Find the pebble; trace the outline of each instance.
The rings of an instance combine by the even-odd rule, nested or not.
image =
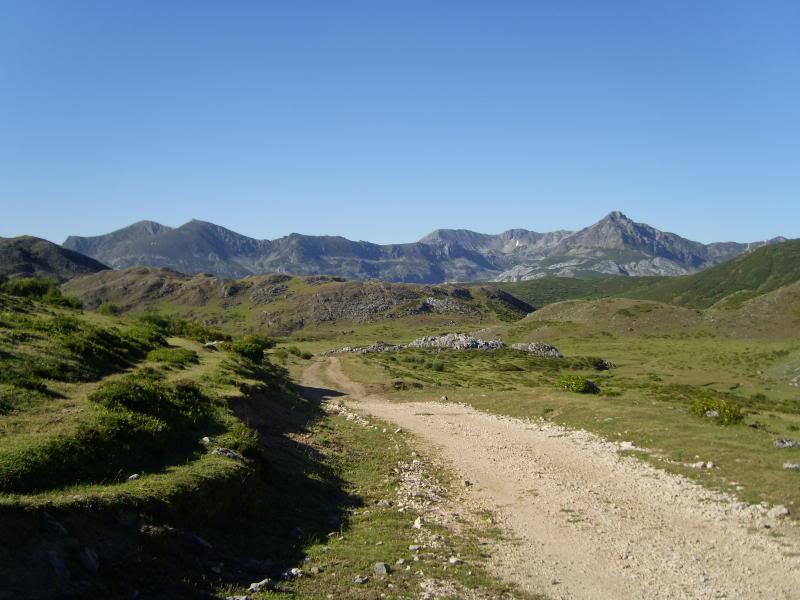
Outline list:
[[[389,564],[383,562],[379,562],[374,564],[374,572],[376,576],[386,576],[391,572],[391,568]]]
[[[352,579],[353,584],[362,585],[367,583],[369,579],[368,577],[356,576]]]

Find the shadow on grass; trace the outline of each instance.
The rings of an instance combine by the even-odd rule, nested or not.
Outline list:
[[[349,510],[362,504],[359,497],[349,494],[335,464],[316,448],[309,437],[314,429],[324,428],[322,402],[341,393],[327,389],[254,386],[243,396],[228,401],[236,416],[260,433],[254,468],[238,480],[200,483],[189,496],[171,501],[169,514],[145,508],[96,510],[89,507],[50,511],[69,533],[62,532],[38,511],[0,511],[0,564],[0,596],[9,591],[26,598],[76,598],[97,597],[120,598],[218,598],[219,590],[247,585],[268,577],[278,581],[285,570],[302,565],[307,546],[327,539],[329,533],[346,528]],[[99,558],[100,571],[87,571],[84,548],[92,548]],[[63,566],[71,575],[65,577]]]
[[[306,546],[326,540],[330,532],[338,532],[347,526],[347,513],[354,507],[361,505],[361,499],[344,491],[345,483],[324,455],[310,443],[310,431],[324,415],[321,405],[325,400],[344,395],[334,390],[302,386],[295,386],[290,399],[272,394],[253,394],[231,401],[231,407],[238,417],[259,432],[262,466],[256,494],[249,499],[243,513],[220,524],[211,524],[203,533],[224,548],[229,560],[241,567],[224,578],[225,583],[245,585],[266,577],[279,578],[284,571],[302,563]]]

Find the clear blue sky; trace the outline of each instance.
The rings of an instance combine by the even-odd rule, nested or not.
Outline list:
[[[67,234],[98,235],[145,218],[176,226],[192,218],[207,219],[253,237],[274,238],[294,231],[384,242],[411,241],[438,227],[464,227],[492,233],[518,226],[542,231],[585,226],[618,208],[634,219],[699,240],[756,240],[780,234],[800,238],[800,3],[796,0],[522,1],[221,1],[1,0],[0,15],[0,235],[35,234],[61,243]]]

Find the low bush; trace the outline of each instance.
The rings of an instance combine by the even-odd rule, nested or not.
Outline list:
[[[164,315],[154,312],[150,312],[143,315],[139,318],[140,322],[155,328],[164,336],[178,336],[193,340],[201,343],[205,343],[211,341],[227,341],[232,338],[220,330],[206,326],[197,322]]]
[[[0,490],[12,492],[29,492],[81,483],[105,481],[150,468],[158,468],[175,455],[187,456],[196,451],[198,437],[220,433],[225,429],[218,418],[214,402],[203,394],[193,381],[184,381],[168,384],[139,376],[103,384],[87,398],[97,407],[96,413],[73,433],[56,435],[34,446],[6,450],[0,458],[5,468],[0,472]]]
[[[57,281],[53,279],[46,279],[31,277],[22,277],[8,280],[0,285],[0,290],[13,296],[28,298],[41,301],[53,305],[68,308],[74,308],[78,309],[82,307],[82,303],[76,298],[65,296],[62,294]]]
[[[591,380],[581,376],[575,375],[566,375],[561,377],[558,383],[558,387],[567,391],[586,394],[596,394],[600,391],[596,383]]]
[[[265,350],[272,348],[275,345],[273,341],[265,337],[254,335],[248,335],[233,340],[227,344],[227,348],[231,351],[255,363],[259,363],[263,360]]]
[[[164,363],[173,366],[184,367],[190,364],[199,364],[199,358],[197,354],[194,350],[185,348],[165,347],[152,350],[147,354],[147,359],[151,361]]]
[[[697,416],[713,420],[716,423],[724,425],[731,425],[739,423],[744,419],[744,414],[740,407],[730,401],[720,398],[706,397],[694,401],[692,405],[692,412]]]
[[[113,316],[117,315],[121,313],[121,308],[118,306],[110,302],[103,302],[98,308],[98,312],[105,315]]]

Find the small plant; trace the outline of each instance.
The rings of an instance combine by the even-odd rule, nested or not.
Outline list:
[[[722,398],[717,398],[707,397],[696,400],[692,405],[692,412],[696,415],[703,418],[711,419],[716,423],[726,425],[731,425],[739,423],[744,419],[744,415],[740,407]]]
[[[567,391],[586,394],[596,394],[600,391],[598,386],[591,380],[581,376],[575,375],[565,375],[558,381],[558,387]]]

